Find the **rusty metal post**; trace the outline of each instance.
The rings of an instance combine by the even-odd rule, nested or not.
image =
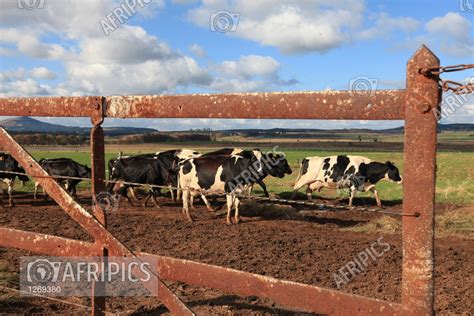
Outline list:
[[[107,227],[107,214],[96,201],[96,197],[105,190],[105,158],[104,135],[103,129],[101,125],[104,119],[104,111],[103,107],[105,103],[105,99],[103,98],[96,105],[96,112],[91,118],[93,126],[90,132],[90,139],[92,188],[92,206],[93,214],[104,227]],[[96,282],[93,279],[91,293],[92,309],[92,315],[105,315],[106,301],[106,283],[102,281]],[[101,258],[107,263],[108,249],[104,247],[101,247]],[[101,271],[103,274],[105,271]]]
[[[420,68],[427,68],[439,66],[439,60],[426,46],[422,46],[410,59],[407,66],[407,87],[405,107],[404,169],[403,206],[404,212],[420,213],[420,217],[403,217],[403,259],[402,302],[407,313],[419,315],[430,315],[434,313],[434,218],[435,196],[437,120],[432,110],[439,107],[440,99],[440,93],[438,83],[435,77],[431,78],[426,77],[419,72]]]

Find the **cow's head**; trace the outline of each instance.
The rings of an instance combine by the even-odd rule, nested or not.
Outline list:
[[[399,172],[399,170],[392,162],[388,161],[384,164],[387,166],[387,172],[385,176],[387,180],[395,182],[399,184],[403,184],[403,180]]]
[[[80,173],[80,177],[85,178],[91,178],[91,168],[90,168],[86,165],[84,165],[82,169],[81,167]]]
[[[288,163],[288,162],[284,156],[279,154],[275,155],[273,153],[269,152],[270,153],[265,154],[263,163],[264,169],[265,172],[275,177],[282,178],[283,178],[285,174],[290,174],[293,172],[292,171]]]

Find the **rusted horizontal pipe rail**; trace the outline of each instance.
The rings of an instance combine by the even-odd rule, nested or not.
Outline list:
[[[385,315],[402,314],[402,304],[372,299],[329,289],[287,281],[222,267],[180,259],[137,252],[138,257],[155,257],[158,264],[158,275],[162,278],[167,280],[183,282],[191,285],[208,287],[243,296],[256,296],[270,299],[279,304],[286,306],[324,314],[355,314],[363,315],[372,314]],[[80,254],[87,256],[100,255],[101,248],[97,244],[54,236],[6,228],[0,228],[0,247],[11,247],[57,256],[76,256]],[[121,255],[112,251],[110,256]]]
[[[95,115],[100,108],[100,104],[102,101],[102,97],[98,96],[87,96],[83,97],[26,97],[0,98],[0,116],[48,116],[71,117],[90,117]]]
[[[251,119],[335,119],[358,120],[400,120],[404,118],[405,90],[378,90],[367,96],[357,96],[348,91],[292,92],[262,93],[197,94],[187,95],[137,96],[116,96],[106,97],[105,116],[111,118],[209,118],[232,119],[244,118]],[[44,97],[42,98],[0,98],[0,116],[58,116],[87,117],[96,116],[102,97]]]
[[[405,101],[405,90],[382,90],[374,92],[372,96],[355,96],[349,91],[297,92],[221,94],[205,94],[166,96],[125,96],[107,97],[106,117],[131,118],[149,117],[178,118],[230,118],[279,119],[329,119],[394,120],[403,118],[403,105]]]

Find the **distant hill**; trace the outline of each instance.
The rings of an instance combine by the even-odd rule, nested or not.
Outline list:
[[[249,134],[279,133],[326,133],[330,132],[337,133],[366,133],[389,134],[402,134],[405,128],[401,126],[396,128],[384,129],[379,130],[373,129],[350,128],[344,129],[337,129],[327,130],[321,129],[299,128],[294,129],[288,128],[257,129],[230,129],[226,130],[214,131],[215,132],[220,132],[226,134],[238,133]],[[464,123],[457,124],[438,124],[438,131],[442,132],[445,131],[474,131],[474,124]]]
[[[89,134],[89,128],[73,126],[67,126],[43,122],[29,117],[17,117],[0,121],[0,126],[6,128],[9,132],[16,133],[47,133],[70,134],[82,135]],[[297,128],[293,129],[289,128],[253,129],[235,129],[212,131],[224,134],[265,135],[265,134],[292,133],[302,134],[313,133],[321,134],[322,133],[346,133],[350,134],[359,133],[363,134],[367,133],[386,134],[399,134],[403,133],[404,127],[398,127],[396,128],[386,129],[380,130],[351,128],[347,129],[336,129],[330,130],[303,128]],[[139,134],[146,134],[159,132],[155,129],[149,128],[121,127],[104,127],[104,131],[107,136],[121,136]],[[448,131],[474,131],[474,124],[440,124],[437,130],[441,132]],[[185,133],[190,131],[181,131]],[[181,133],[176,131],[175,133]]]
[[[90,130],[89,128],[74,126],[66,126],[44,122],[28,117],[17,117],[0,121],[0,125],[12,133],[47,133],[70,134],[77,134],[79,135],[88,134]],[[117,136],[135,134],[143,134],[157,132],[157,130],[150,128],[120,127],[104,127],[104,131],[107,136]]]

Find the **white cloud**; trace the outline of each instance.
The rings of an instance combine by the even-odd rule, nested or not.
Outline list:
[[[0,97],[26,96],[36,96],[49,95],[54,91],[50,86],[41,84],[30,78],[27,79],[23,79],[14,81],[0,82]]]
[[[165,43],[161,42],[154,36],[150,36],[143,28],[135,26],[128,26],[126,25],[107,36],[87,38],[81,39],[80,46],[81,52],[79,56],[82,62],[89,63],[116,64],[137,64],[152,60],[164,60],[168,58],[174,58],[177,56]]]
[[[33,34],[32,32],[24,31],[17,29],[5,28],[0,30],[0,42],[11,43],[15,44],[19,52],[33,58],[52,59],[59,59],[65,57],[66,51],[61,45],[57,44],[48,44],[40,42],[39,38],[39,34]]]
[[[233,76],[242,77],[246,78],[254,76],[273,76],[280,69],[280,64],[276,60],[269,56],[249,55],[247,56],[241,56],[240,60],[234,61],[223,61],[217,68],[220,73],[225,76]]]
[[[205,51],[201,46],[197,44],[194,44],[189,47],[190,51],[196,56],[200,58],[203,58],[207,56],[206,52]]]
[[[20,68],[13,70],[6,71],[2,72],[0,72],[0,82],[4,82],[17,80],[22,79],[24,78],[26,73],[24,68],[20,67]]]
[[[208,84],[211,80],[209,75],[206,70],[200,67],[192,58],[179,56],[179,57],[163,60],[153,60],[131,65],[123,65],[111,63],[107,64],[89,64],[85,65],[81,62],[67,63],[66,72],[68,78],[67,86],[73,87],[82,91],[87,94],[102,94],[106,95],[117,94],[146,94],[169,93],[173,92],[177,86],[183,85],[184,86],[193,84],[198,85]]]
[[[428,21],[424,26],[425,33],[424,33],[402,43],[394,45],[394,49],[404,49],[415,50],[422,44],[426,44],[435,51],[440,51],[445,54],[456,57],[470,57],[471,59],[474,54],[474,39],[472,36],[472,22],[459,14],[453,12],[449,12],[445,15],[440,17],[436,17]]]
[[[53,72],[49,70],[45,67],[35,67],[37,68],[33,68],[30,72],[30,76],[33,78],[37,79],[52,80],[56,78],[57,77],[56,73]]]
[[[223,10],[240,14],[240,19],[236,32],[229,32],[228,36],[235,36],[254,41],[261,44],[278,48],[282,52],[286,54],[313,52],[325,52],[351,42],[355,39],[364,40],[379,38],[385,38],[394,32],[401,31],[408,33],[413,32],[418,29],[420,23],[412,17],[393,17],[385,13],[374,14],[373,26],[364,27],[365,1],[361,0],[338,1],[306,0],[264,0],[260,1],[248,0],[231,1],[227,0],[204,0],[201,6],[189,10],[188,15],[189,19],[200,26],[209,28],[211,14]]]
[[[373,26],[359,32],[356,36],[360,39],[367,40],[377,38],[383,38],[395,31],[401,31],[407,33],[411,33],[416,31],[420,26],[420,22],[413,18],[409,17],[392,17],[386,13],[383,12],[376,15],[375,22]]]
[[[297,81],[295,79],[286,81],[281,79],[279,75],[280,67],[280,63],[270,56],[250,55],[242,56],[237,60],[232,60],[224,61],[212,67],[215,73],[215,78],[211,85],[212,90],[225,92],[262,91],[266,91],[274,89],[279,86],[295,84]]]
[[[324,52],[328,50],[339,46],[348,39],[345,29],[354,27],[362,22],[362,14],[365,3],[361,0],[339,1],[326,2],[322,1],[296,0],[267,0],[259,1],[243,0],[239,1],[209,0],[204,2],[201,6],[189,11],[189,18],[197,24],[203,27],[209,27],[211,14],[225,9],[231,12],[236,12],[240,14],[240,20],[236,32],[229,33],[229,35],[245,38],[265,45],[277,47],[284,53],[294,53],[314,51]]]
[[[155,36],[150,35],[143,27],[130,25],[135,17],[105,37],[99,22],[123,1],[51,1],[42,10],[17,10],[16,1],[10,1],[1,7],[0,17],[4,27],[0,29],[0,42],[16,45],[17,52],[38,60],[58,60],[64,68],[64,82],[52,87],[39,84],[36,80],[50,80],[56,78],[56,74],[44,68],[38,67],[29,72],[28,77],[24,73],[15,80],[3,81],[2,94],[15,95],[53,94],[72,95],[97,94],[101,95],[122,94],[151,94],[170,93],[190,87],[196,87],[213,91],[247,91],[264,90],[295,82],[281,80],[278,74],[281,65],[271,57],[249,55],[235,61],[229,60],[219,64],[210,63],[207,67],[202,66],[193,58],[173,49]],[[194,43],[189,50],[199,58],[205,57],[206,53],[202,47]],[[164,1],[157,1],[155,8],[164,7]],[[143,9],[137,14],[143,16],[147,10]],[[43,40],[57,38],[54,42]],[[4,73],[4,77],[13,75]]]
[[[435,44],[439,43],[441,51],[447,54],[458,56],[474,56],[474,40],[472,37],[472,23],[468,20],[457,13],[449,12],[444,16],[434,18],[426,23],[425,27],[430,38],[429,40]]]

